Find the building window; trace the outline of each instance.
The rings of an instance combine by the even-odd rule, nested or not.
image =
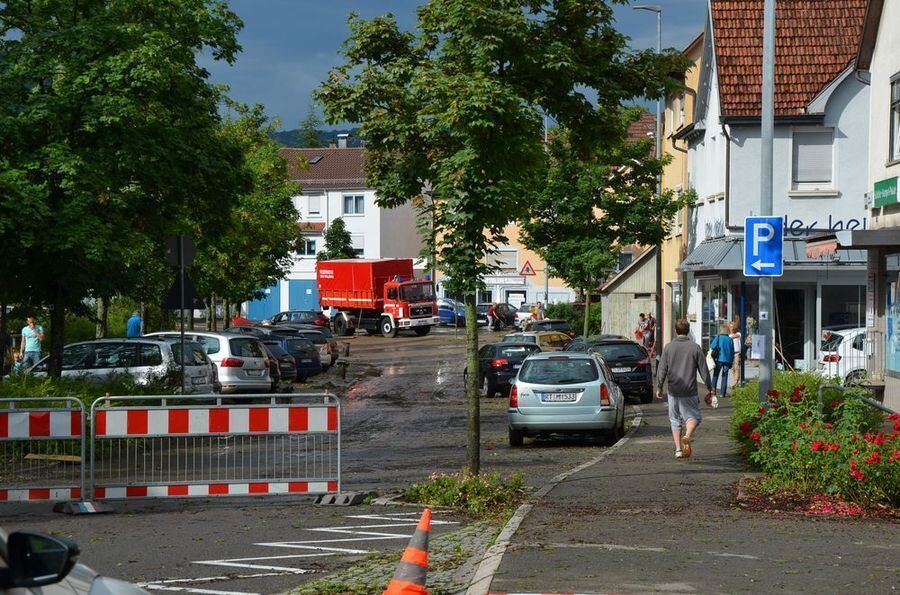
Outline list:
[[[833,189],[832,167],[833,163],[833,129],[818,129],[816,130],[795,130],[793,134],[792,165],[792,190],[812,190]]]
[[[304,238],[301,242],[300,249],[300,256],[317,256],[317,240],[315,239]]]
[[[351,235],[351,241],[354,252],[357,257],[363,257],[364,253],[365,243],[363,235]]]
[[[360,215],[364,214],[364,204],[365,206],[364,196],[360,195],[345,195],[343,198],[343,213],[346,215]]]
[[[493,303],[493,291],[489,290],[478,291],[477,298],[477,302],[480,304],[486,304]]]
[[[320,215],[321,213],[322,194],[313,194],[308,196],[308,211],[309,215]]]
[[[630,265],[634,259],[634,254],[631,252],[621,252],[618,257],[618,259],[616,271],[622,271]]]
[[[900,161],[900,74],[899,72],[891,83],[890,123],[890,161]]]
[[[678,112],[678,128],[682,127],[685,123],[685,94],[686,93],[682,92],[679,97],[678,104],[679,111]]]

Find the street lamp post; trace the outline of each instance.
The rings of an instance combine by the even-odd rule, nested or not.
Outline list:
[[[661,327],[663,327],[662,318],[663,305],[662,286],[662,253],[661,244],[656,247],[656,303],[657,323],[654,335],[656,344],[656,354],[660,353],[663,346]],[[657,98],[656,102],[655,151],[657,161],[662,159],[662,107],[661,98]],[[657,41],[656,50],[657,54],[661,54],[662,7],[658,5],[637,5],[632,7],[635,10],[644,10],[656,13],[657,19]],[[657,196],[662,197],[661,174],[657,179]]]

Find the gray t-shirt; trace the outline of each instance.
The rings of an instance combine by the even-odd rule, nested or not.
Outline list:
[[[663,351],[657,375],[659,388],[662,389],[668,379],[668,394],[674,397],[681,397],[698,396],[697,374],[699,374],[708,388],[712,386],[709,371],[702,348],[685,336],[677,336],[674,340],[667,344]]]

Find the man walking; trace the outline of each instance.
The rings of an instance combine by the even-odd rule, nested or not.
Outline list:
[[[702,348],[687,337],[691,327],[686,319],[680,319],[675,323],[676,338],[664,347],[658,373],[658,385],[657,398],[662,400],[664,385],[668,379],[668,405],[670,424],[675,445],[675,458],[691,457],[691,439],[702,418],[700,411],[697,378],[698,372],[707,386],[706,403],[711,403],[713,393],[712,384]]]
[[[126,337],[131,338],[137,338],[142,336],[142,320],[138,311],[134,311],[128,320],[126,326]]]
[[[41,343],[44,338],[44,330],[42,326],[37,324],[34,318],[30,316],[26,318],[26,325],[22,330],[19,358],[25,371],[38,363],[41,358]]]

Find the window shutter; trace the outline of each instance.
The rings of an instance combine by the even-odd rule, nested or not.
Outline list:
[[[310,195],[308,205],[309,213],[313,214],[317,214],[321,212],[321,195]]]
[[[793,181],[797,184],[808,184],[815,183],[830,184],[832,179],[832,130],[823,130],[821,131],[795,131],[793,137]]]

